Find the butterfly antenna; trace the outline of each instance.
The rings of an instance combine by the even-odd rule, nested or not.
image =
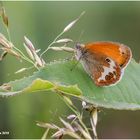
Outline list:
[[[78,41],[79,43],[84,33],[84,30],[82,30],[79,36]]]

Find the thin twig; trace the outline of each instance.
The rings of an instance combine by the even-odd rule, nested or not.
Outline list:
[[[91,117],[90,115],[90,120],[92,128],[92,129],[95,139],[98,139],[97,134],[96,128],[98,116],[98,113],[97,108],[93,108],[93,109],[90,113]]]
[[[43,135],[41,139],[46,139],[47,136],[50,129],[51,128],[47,128]]]
[[[86,131],[88,134],[89,136],[90,134],[86,126],[83,122],[80,114],[78,110],[75,106],[72,107],[63,97],[64,95],[59,94],[61,98],[72,111],[76,114],[79,121],[82,126]]]
[[[45,51],[44,50],[40,56],[41,59],[42,57],[51,47],[55,42],[56,44],[56,40],[62,35],[63,35],[64,31],[63,31],[53,40],[52,44],[51,42],[50,44]]]

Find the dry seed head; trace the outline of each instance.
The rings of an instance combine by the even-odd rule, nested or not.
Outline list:
[[[63,51],[72,52],[73,54],[74,50],[74,49],[69,47],[60,47]]]
[[[63,96],[64,100],[70,105],[73,106],[73,104],[71,100],[71,99],[66,96]]]
[[[14,50],[10,48],[2,47],[4,48],[1,48],[3,51],[15,56],[18,58],[20,58],[20,55],[18,54],[19,53]]]
[[[41,51],[41,49],[37,49],[36,52],[37,53]]]
[[[64,51],[72,53],[71,52],[73,53],[74,51],[74,49],[69,47],[52,47],[49,49],[51,49],[55,51]]]
[[[46,63],[46,62],[41,58],[42,64],[44,67]]]
[[[17,56],[15,57],[20,58],[20,55],[15,51],[11,49],[10,48],[7,52],[12,55]]]
[[[92,139],[90,135],[80,126],[82,125],[80,125],[75,121],[74,123],[77,128],[79,131],[79,133],[80,131],[82,135],[87,139]]]
[[[70,119],[75,119],[76,117],[76,115],[74,114],[72,114],[68,116],[67,119],[72,120]]]
[[[97,108],[94,108],[91,113],[91,117],[90,120],[92,128],[92,130],[94,134],[94,135],[97,139],[97,133],[96,128],[98,116],[97,117],[98,113],[97,115],[98,111]]]
[[[36,125],[40,127],[53,129],[59,129],[59,127],[55,125],[50,123],[39,122],[38,121]]]
[[[93,119],[94,124],[96,127],[97,123],[98,117],[98,112],[96,107],[91,114]]]
[[[66,32],[71,29],[74,25],[85,13],[85,11],[81,13],[79,17],[70,23],[64,28],[63,32]]]
[[[50,49],[57,51],[62,51],[61,47],[51,47]]]
[[[8,17],[5,15],[3,15],[3,20],[4,24],[8,27],[9,23],[8,21]]]
[[[26,68],[23,68],[19,69],[19,70],[15,72],[15,74],[23,72],[28,69]]]
[[[9,53],[5,51],[1,54],[0,59],[0,61],[4,59],[4,57]]]
[[[55,138],[59,139],[63,137],[63,134],[65,130],[62,128],[60,129],[50,137]]]
[[[87,104],[86,103],[85,101],[82,101],[82,107],[85,108]]]
[[[64,28],[63,32],[66,32],[72,28],[77,21],[77,19],[75,20],[70,23]]]
[[[34,52],[33,55],[34,53],[34,57],[36,61],[37,65],[40,65],[38,66],[43,67],[44,66],[39,56]]]
[[[27,47],[30,47],[28,48],[32,51],[35,51],[35,48],[31,41],[25,36],[24,37],[25,43]]]
[[[75,132],[74,128],[67,122],[65,121],[61,118],[60,119],[61,121],[67,129],[73,132]]]
[[[34,60],[34,57],[31,50],[30,51],[29,46],[28,48],[24,42],[23,44],[25,48],[27,53],[32,60]]]
[[[71,39],[65,38],[63,39],[57,40],[56,43],[64,43],[73,42],[73,40]]]
[[[5,48],[9,48],[10,50],[13,46],[13,44],[7,40],[5,36],[4,35],[0,33],[0,44]]]
[[[2,16],[3,22],[8,28],[8,18],[6,14],[5,9],[6,8],[2,7],[0,9],[0,16]]]

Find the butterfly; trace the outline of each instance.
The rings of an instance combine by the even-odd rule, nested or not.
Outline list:
[[[132,53],[130,48],[127,46],[123,44],[115,42],[103,41],[105,42],[100,41],[102,42],[96,42],[85,44],[76,44],[75,49],[75,55],[77,60],[81,62],[85,70],[90,76],[93,80],[96,85],[99,86],[109,86],[117,84],[121,79],[124,73],[124,69],[126,68],[130,61],[132,57]]]

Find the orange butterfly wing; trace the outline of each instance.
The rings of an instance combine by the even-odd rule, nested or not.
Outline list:
[[[79,61],[80,59],[86,71],[91,77],[94,81],[97,86],[107,86],[115,84],[119,82],[120,81],[123,74],[124,69],[127,65],[128,64],[130,59],[132,56],[131,51],[128,47],[124,45],[119,43],[109,42],[96,42],[94,43],[90,43],[85,45],[81,44],[77,44],[76,47],[76,55]]]
[[[126,67],[129,61],[132,56],[131,50],[125,45],[119,43],[109,42],[96,42],[94,43],[90,43],[85,45],[85,49],[89,50],[89,51],[94,53],[106,55],[107,56],[114,60],[118,65],[120,65],[121,68],[125,68],[125,65]]]

